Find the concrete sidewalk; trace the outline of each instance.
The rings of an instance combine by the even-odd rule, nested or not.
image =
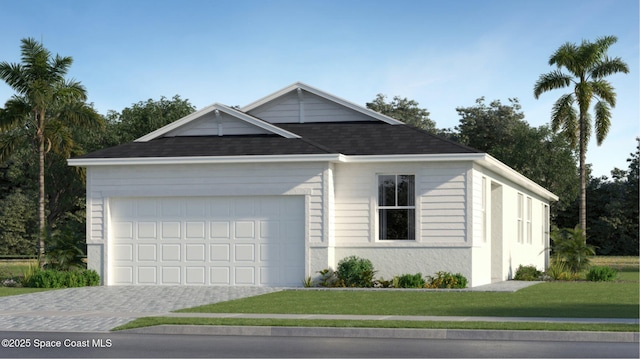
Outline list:
[[[402,289],[350,289],[242,287],[151,286],[147,287],[91,287],[63,289],[8,297],[0,297],[0,331],[107,332],[136,318],[152,316],[230,318],[322,319],[373,320],[451,321],[524,322],[566,323],[600,323],[639,324],[639,319],[575,318],[538,318],[422,316],[273,314],[203,313],[173,313],[174,310],[247,297],[284,290],[387,290],[402,291]],[[336,328],[201,326],[159,326],[136,329],[137,332],[154,333],[234,335],[244,334],[253,335],[289,335],[355,337],[394,337],[475,338],[490,335],[501,337],[525,337],[531,340],[538,338],[573,338],[591,341],[638,341],[638,333],[603,333],[599,335],[592,332],[559,332],[459,330],[392,329]],[[531,282],[507,281],[468,289],[452,289],[448,291],[479,291],[512,292],[538,283]]]

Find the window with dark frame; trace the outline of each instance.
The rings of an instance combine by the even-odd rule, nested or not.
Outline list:
[[[379,240],[415,240],[415,175],[378,175],[378,205],[379,227]]]

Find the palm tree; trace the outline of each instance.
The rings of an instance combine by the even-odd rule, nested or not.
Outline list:
[[[37,147],[39,172],[39,266],[44,267],[44,244],[46,236],[45,199],[45,154],[51,150],[67,155],[73,150],[72,127],[99,125],[100,119],[92,107],[86,104],[86,90],[78,81],[64,79],[72,62],[72,57],[52,56],[50,52],[40,43],[31,38],[22,39],[21,52],[21,63],[0,62],[0,78],[17,92],[0,109],[0,162],[7,160],[18,146],[24,144],[25,140]]]
[[[573,92],[562,95],[554,104],[551,115],[551,125],[553,132],[562,129],[562,133],[566,135],[573,148],[578,147],[579,155],[580,185],[580,200],[579,227],[586,232],[586,151],[592,128],[592,119],[589,113],[591,102],[595,100],[594,110],[595,114],[595,129],[597,144],[601,144],[608,133],[611,123],[611,108],[615,107],[616,101],[616,94],[612,85],[604,77],[620,72],[629,73],[628,65],[618,57],[612,58],[608,57],[607,52],[608,48],[618,40],[615,36],[600,37],[594,42],[583,40],[580,45],[568,42],[558,48],[549,59],[549,65],[557,65],[557,70],[541,75],[534,87],[534,95],[537,100],[543,92],[573,86]],[[563,73],[562,68],[566,69],[569,73]],[[578,107],[577,112],[574,105]]]

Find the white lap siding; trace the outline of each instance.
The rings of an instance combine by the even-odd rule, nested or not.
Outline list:
[[[89,267],[98,270],[104,277],[109,254],[106,250],[105,243],[110,236],[108,224],[108,212],[109,198],[116,197],[202,197],[225,196],[259,196],[292,195],[304,197],[305,219],[305,251],[309,250],[310,244],[320,248],[327,245],[324,237],[326,212],[323,195],[325,173],[328,169],[328,163],[289,163],[287,164],[240,164],[176,165],[100,166],[87,167],[87,194],[88,198],[87,219],[87,236]],[[325,262],[315,266],[327,266]]]

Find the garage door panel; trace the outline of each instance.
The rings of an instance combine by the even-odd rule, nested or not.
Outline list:
[[[179,244],[162,244],[162,261],[180,261],[181,259],[180,255],[181,253],[181,245]]]
[[[133,284],[133,280],[134,266],[116,266],[113,271],[113,278],[114,284]]]
[[[116,244],[118,245],[114,245],[113,252],[113,259],[116,261],[129,261],[129,262],[133,260],[133,244]]]
[[[186,277],[185,279],[185,283],[191,285],[201,285],[205,284],[205,276],[206,268],[203,266],[199,267],[186,267],[185,273]]]
[[[239,239],[255,239],[255,223],[252,221],[236,221],[235,224],[234,238]]]
[[[225,239],[229,239],[230,237],[230,222],[228,221],[221,222],[219,221],[212,221],[210,226],[211,228],[211,238],[217,239],[220,238]]]
[[[235,250],[235,254],[234,259],[238,262],[248,261],[252,262],[255,261],[256,256],[255,255],[255,245],[251,244],[236,244],[234,248]]]
[[[137,269],[138,273],[137,276],[138,280],[138,284],[157,284],[157,267],[153,266],[139,266]]]
[[[210,284],[215,285],[227,285],[231,284],[231,277],[230,279],[231,267],[229,266],[217,266],[213,267],[210,267],[210,273],[211,277]]]
[[[171,284],[175,285],[178,284],[182,284],[181,275],[181,267],[177,266],[163,266],[161,269],[162,276],[160,284]]]
[[[231,244],[210,244],[210,259],[212,262],[221,261],[229,261],[231,257],[230,250]]]
[[[162,239],[180,239],[181,237],[181,232],[180,230],[181,226],[181,222],[169,221],[164,221],[166,222],[162,222],[162,233],[161,235]]]
[[[157,239],[157,222],[137,222],[137,238],[141,240],[150,239],[148,240],[153,240]]]
[[[139,262],[148,261],[153,261],[153,262],[157,261],[157,245],[155,244],[139,244],[137,247],[137,258]]]
[[[190,222],[186,222],[186,234],[185,236],[187,240],[191,240],[196,239],[202,240],[206,238],[205,230],[206,226],[205,221],[200,221],[196,222],[192,221],[188,221]]]
[[[114,226],[114,237],[117,238],[123,238],[132,239],[134,235],[133,232],[133,222],[117,222]]]
[[[205,244],[187,244],[186,247],[186,261],[190,262],[195,261],[199,261],[204,262],[205,260]]]
[[[304,275],[304,196],[267,196],[266,197],[120,198],[111,199],[110,214],[111,237],[109,248],[109,284],[220,285],[299,285]]]
[[[235,266],[235,284],[246,285],[255,285],[255,267],[249,267]]]

